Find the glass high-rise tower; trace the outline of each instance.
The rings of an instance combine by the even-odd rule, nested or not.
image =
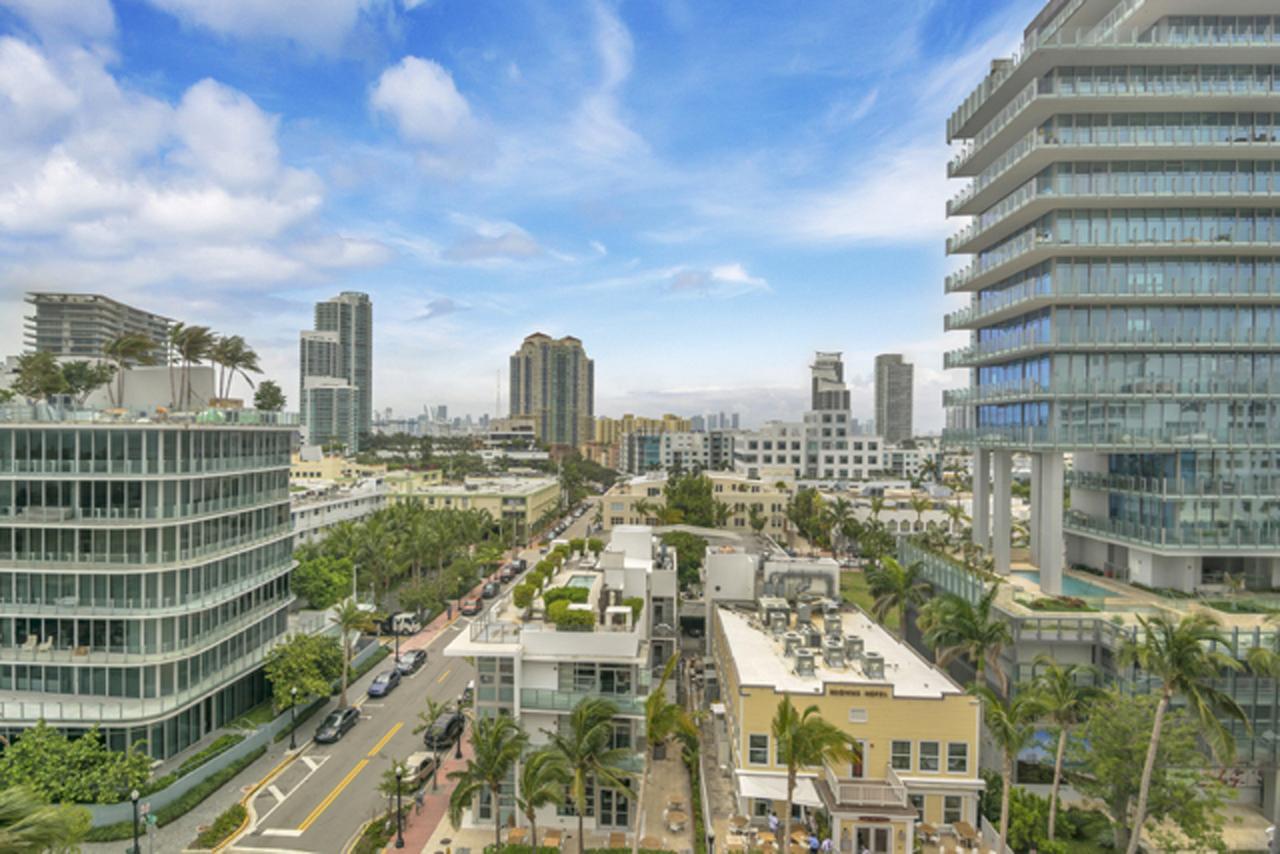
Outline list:
[[[367,293],[344,292],[335,297],[315,304],[315,331],[302,331],[300,338],[300,410],[308,441],[314,444],[342,444],[351,452],[359,450],[361,438],[370,434],[372,421],[372,305]]]
[[[946,328],[970,331],[970,344],[946,355],[945,366],[970,371],[969,387],[948,394],[948,441],[975,449],[975,537],[991,543],[998,570],[1009,569],[1009,491],[1012,452],[1032,454],[1032,557],[1047,591],[1060,592],[1063,563],[1081,564],[1147,585],[1187,590],[1222,582],[1228,572],[1255,588],[1280,585],[1280,132],[1280,17],[1274,4],[1221,0],[1205,15],[1186,15],[1189,4],[1158,0],[1054,0],[1030,23],[1018,56],[993,62],[990,74],[947,121],[948,140],[964,141],[947,172],[968,182],[947,205],[948,215],[972,218],[947,244],[948,252],[973,256],[969,264],[946,279],[946,292],[968,294],[970,304],[946,317]],[[1071,511],[1064,514],[1064,487],[1070,485]]]

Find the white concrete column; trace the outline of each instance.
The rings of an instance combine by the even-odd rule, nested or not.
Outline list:
[[[1041,505],[1040,515],[1041,525],[1040,561],[1039,565],[1041,590],[1050,595],[1062,595],[1062,581],[1065,558],[1065,544],[1063,530],[1064,500],[1064,461],[1060,452],[1050,452],[1042,455],[1040,488],[1037,497]]]
[[[989,548],[990,538],[990,465],[991,451],[979,448],[974,450],[973,463],[973,485],[972,530],[973,542],[985,548]]]
[[[1041,503],[1038,492],[1042,478],[1040,454],[1031,454],[1030,502],[1029,537],[1029,547],[1032,561],[1039,566],[1039,544],[1042,539],[1040,529],[1042,523],[1040,511]]]
[[[1012,453],[1008,451],[994,451],[993,456],[992,524],[991,528],[992,550],[996,572],[1001,575],[1008,575],[1010,571],[1011,557],[1011,505]]]

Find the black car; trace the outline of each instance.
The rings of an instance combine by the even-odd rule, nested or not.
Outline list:
[[[441,714],[426,730],[423,737],[425,747],[432,750],[443,750],[449,748],[461,736],[464,726],[464,716],[458,711],[448,711]]]
[[[518,558],[512,561],[511,566],[516,574],[523,573],[527,568],[527,561],[523,558]]]
[[[377,675],[368,688],[368,695],[371,697],[383,697],[390,693],[400,684],[401,676],[398,667],[383,672]]]
[[[486,599],[491,599],[497,596],[500,590],[499,582],[489,581],[484,585],[481,596]]]
[[[427,654],[425,650],[418,649],[416,650],[409,650],[401,653],[396,663],[397,670],[403,675],[407,675],[416,672],[424,666],[428,659]]]
[[[330,713],[319,726],[314,737],[315,743],[332,743],[338,741],[348,731],[356,725],[359,719],[359,712],[357,708],[350,707]]]

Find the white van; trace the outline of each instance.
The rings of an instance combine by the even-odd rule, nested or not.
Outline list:
[[[422,627],[417,615],[411,612],[401,612],[392,616],[390,622],[390,630],[392,634],[407,635],[412,635],[421,631]]]

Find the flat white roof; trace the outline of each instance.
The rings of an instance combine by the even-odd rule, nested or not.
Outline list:
[[[798,676],[794,670],[794,659],[784,655],[782,642],[766,630],[752,624],[747,613],[720,606],[718,612],[729,652],[733,659],[741,685],[773,688],[780,692],[817,695],[825,693],[828,685],[877,685],[890,687],[894,697],[934,699],[963,692],[944,672],[932,665],[861,611],[842,610],[843,634],[856,634],[863,640],[865,652],[879,652],[885,660],[884,679],[868,679],[858,663],[848,667],[833,669],[826,666],[820,652],[815,655],[815,671],[813,676]]]

